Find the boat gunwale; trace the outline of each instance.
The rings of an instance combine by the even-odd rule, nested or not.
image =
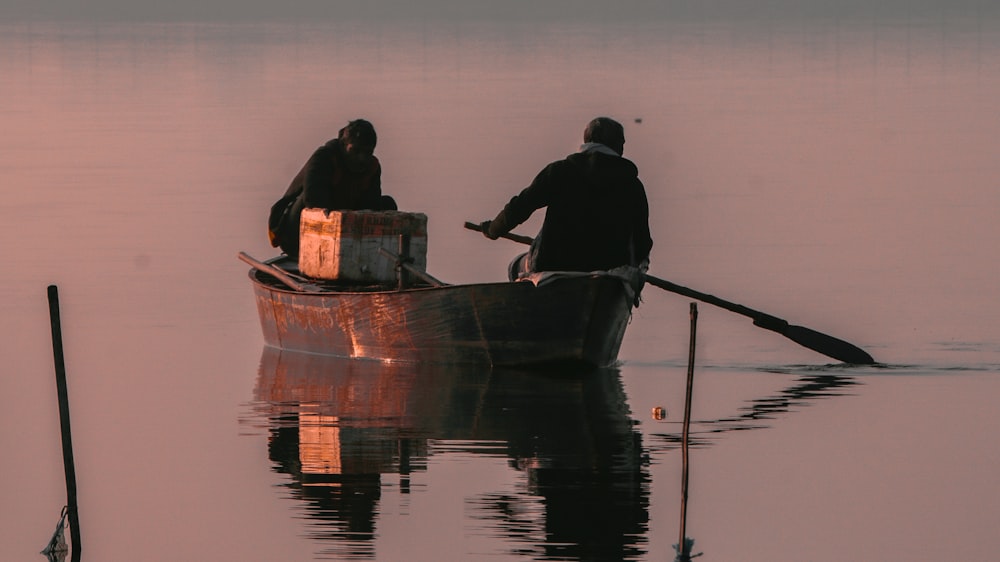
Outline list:
[[[265,271],[250,267],[248,276],[254,284],[264,287],[268,290],[304,296],[369,295],[381,295],[462,289],[475,287],[504,286],[517,286],[521,284],[526,284],[539,287],[540,285],[527,280],[511,281],[499,281],[447,284],[438,286],[430,285],[413,285],[402,288],[397,287],[389,288],[390,284],[381,284],[387,289],[365,290],[342,290],[327,286],[322,286],[320,291],[304,291],[291,288]],[[608,275],[597,272],[589,275],[577,275],[558,278],[548,283],[572,280],[584,280],[609,279],[628,284],[624,280],[613,275]],[[320,279],[305,278],[309,283],[325,281]],[[274,282],[262,280],[259,275],[269,276]]]

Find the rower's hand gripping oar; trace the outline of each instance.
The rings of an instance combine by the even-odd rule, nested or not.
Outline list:
[[[789,324],[786,320],[688,288],[644,273],[645,281],[661,289],[702,301],[751,318],[756,326],[776,332],[805,347],[827,356],[849,364],[875,364],[875,359],[861,348],[842,340],[805,327]],[[514,234],[505,234],[500,237],[529,245],[533,238]],[[471,222],[465,222],[465,228],[482,232],[482,226]]]

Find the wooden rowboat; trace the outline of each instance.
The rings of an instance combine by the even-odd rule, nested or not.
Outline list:
[[[572,365],[607,366],[615,363],[631,313],[637,271],[551,274],[532,281],[447,285],[425,275],[427,282],[417,282],[404,288],[384,286],[350,287],[297,277],[295,262],[286,258],[258,262],[241,253],[241,258],[255,266],[249,271],[266,345],[274,348],[349,358],[414,362],[476,363],[511,366],[563,364]]]

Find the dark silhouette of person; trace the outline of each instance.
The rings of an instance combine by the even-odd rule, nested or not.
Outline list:
[[[315,150],[303,167],[291,182],[284,195],[271,207],[268,219],[269,238],[273,247],[280,247],[284,253],[294,257],[298,255],[300,218],[303,208],[322,208],[326,210],[397,210],[397,205],[391,197],[381,195],[381,168],[379,160],[373,154],[378,139],[373,125],[365,119],[355,119],[339,131],[338,136]]]
[[[529,252],[518,257],[511,265],[510,276],[513,281],[520,274],[543,271],[599,271],[625,266],[647,267],[652,243],[648,221],[649,210],[646,194],[635,164],[622,156],[625,142],[623,125],[607,117],[597,117],[587,124],[583,137],[584,143],[578,152],[547,165],[524,190],[512,198],[493,220],[481,223],[481,229],[488,238],[495,239],[527,220],[535,210],[546,207],[544,223]]]

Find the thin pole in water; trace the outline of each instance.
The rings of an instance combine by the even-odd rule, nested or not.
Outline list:
[[[81,547],[81,536],[79,524],[75,468],[71,435],[67,385],[62,342],[58,294],[58,288],[54,285],[49,285],[48,293],[52,338],[61,428],[63,456],[67,494],[67,513],[70,530],[72,549],[71,559],[75,562],[80,561]]]
[[[696,344],[696,332],[698,312],[696,303],[690,303],[690,337],[686,392],[682,439],[682,480],[680,526],[679,538],[677,548],[678,555],[676,559],[679,562],[689,562],[691,558],[691,546],[686,538],[686,520],[688,493],[688,479],[689,473],[688,450],[694,371],[694,363]]]

